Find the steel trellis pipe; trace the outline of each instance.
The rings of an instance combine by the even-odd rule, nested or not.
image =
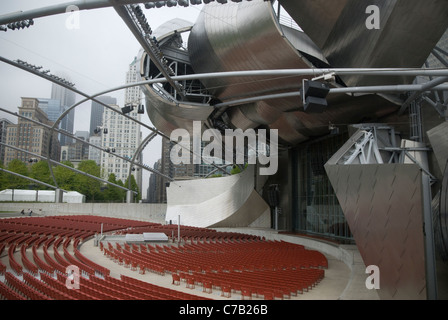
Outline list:
[[[60,162],[55,160],[49,159],[48,161],[50,164],[50,162],[68,169],[80,174],[81,174],[99,181],[104,182],[111,185],[127,191],[133,191],[126,188],[100,178],[87,173],[71,167],[61,163]],[[6,144],[7,143],[0,142],[0,145],[3,145],[9,148],[32,155],[36,157],[45,159],[45,157],[28,151],[17,147]],[[58,188],[60,187],[55,187]]]
[[[78,0],[50,6],[24,11],[15,12],[4,15],[0,17],[0,24],[7,24],[13,22],[29,19],[39,18],[53,15],[62,14],[66,13],[68,8],[75,7],[79,10],[84,10],[99,9],[107,7],[111,7],[114,5],[138,4],[144,2],[141,0],[118,0],[113,4],[108,0]],[[153,0],[147,0],[146,2],[156,2]]]

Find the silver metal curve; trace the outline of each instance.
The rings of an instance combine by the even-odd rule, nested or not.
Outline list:
[[[448,2],[443,0],[420,1],[414,0],[377,1],[363,0],[280,0],[281,4],[290,15],[316,44],[333,67],[364,67],[371,68],[392,66],[397,67],[422,67],[424,63],[448,26]],[[414,78],[402,77],[384,79],[359,76],[342,77],[347,86],[388,84],[397,83],[411,83]],[[379,29],[371,29],[367,28],[369,18],[374,18],[373,11],[366,10],[373,3],[377,9],[378,15]]]
[[[308,36],[299,31],[281,27],[270,2],[258,0],[249,2],[229,3],[224,6],[217,4],[209,4],[205,6],[191,32],[188,45],[191,64],[196,73],[217,72],[228,72],[238,70],[308,69],[329,66],[323,54]],[[278,130],[279,137],[283,144],[294,145],[314,136],[327,133],[329,120],[334,123],[345,122],[348,113],[353,122],[358,122],[365,118],[376,118],[379,114],[386,115],[397,110],[397,105],[385,99],[372,96],[372,102],[363,107],[362,113],[356,109],[360,102],[369,100],[361,97],[354,98],[342,94],[329,97],[328,102],[330,106],[327,111],[319,115],[310,115],[304,112],[301,101],[296,97],[284,97],[254,102],[235,107],[226,112],[230,126],[243,129],[256,128],[262,125]],[[299,76],[272,77],[214,78],[202,80],[207,89],[225,104],[237,100],[259,96],[266,96],[301,90],[302,79],[310,79],[303,75]],[[333,89],[341,85],[334,83]]]
[[[181,128],[191,131],[192,127],[193,121],[200,121],[205,122],[214,110],[212,106],[208,104],[204,104],[181,101],[179,101],[174,97],[164,92],[162,87],[157,87],[157,83],[141,85],[141,88],[145,95],[146,101],[146,108],[149,118],[156,128],[168,136],[174,129]],[[189,31],[193,25],[181,19],[173,19],[163,24],[153,32],[153,36],[156,37],[157,41],[161,42],[174,35]],[[140,66],[140,81],[150,80],[151,75],[145,74],[149,63],[149,56],[144,50],[140,50],[137,59]],[[165,82],[165,78],[160,78],[161,82]]]

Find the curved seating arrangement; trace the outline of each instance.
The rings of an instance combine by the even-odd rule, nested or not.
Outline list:
[[[139,283],[128,277],[121,279],[115,279],[109,276],[110,270],[92,261],[84,256],[79,249],[82,243],[101,231],[108,232],[138,228],[148,227],[156,224],[123,219],[91,216],[56,216],[52,217],[29,217],[0,219],[0,254],[7,251],[7,263],[0,262],[0,274],[5,280],[0,282],[0,299],[17,300],[99,300],[178,299],[186,299],[191,300],[200,298],[194,295],[182,293],[178,291],[144,283]],[[81,272],[80,284],[79,289],[70,289],[67,285],[67,266],[77,266]]]
[[[213,288],[219,288],[224,296],[230,297],[232,291],[238,292],[244,297],[270,297],[282,299],[310,290],[324,278],[324,268],[328,268],[328,262],[324,255],[316,251],[307,250],[302,246],[280,241],[234,239],[233,240],[202,242],[192,243],[179,246],[165,245],[144,245],[114,244],[108,243],[106,247],[102,247],[104,254],[120,264],[138,269],[143,273],[147,270],[153,272],[161,274],[171,273],[173,280],[172,284],[180,285],[181,281],[185,282],[187,288],[195,288],[195,285],[202,285],[204,292],[212,292]]]
[[[110,270],[84,256],[79,249],[83,243],[100,231],[118,234],[150,232],[162,232],[177,239],[177,225],[163,225],[130,220],[89,216],[57,216],[53,217],[27,217],[0,219],[0,254],[7,252],[0,262],[0,299],[54,300],[137,300],[141,299],[162,300],[183,300],[208,299],[171,288],[162,287],[123,275],[119,279],[110,276]],[[172,240],[165,244],[136,244],[100,242],[98,254],[103,253],[117,263],[144,274],[148,271],[160,274],[172,274],[174,286],[184,282],[187,288],[202,286],[202,291],[209,293],[219,289],[224,297],[230,297],[236,291],[245,299],[255,297],[267,299],[283,299],[310,289],[324,277],[324,270],[327,266],[327,259],[319,252],[307,250],[302,246],[280,241],[267,241],[260,237],[228,232],[219,232],[207,229],[181,226],[182,245]],[[79,289],[72,289],[66,284],[73,279],[67,277],[68,266],[77,266],[81,272]]]

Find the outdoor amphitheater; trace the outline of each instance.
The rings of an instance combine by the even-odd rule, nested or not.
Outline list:
[[[0,220],[0,251],[1,255],[0,274],[0,294],[2,299],[15,300],[194,300],[243,299],[300,299],[315,298],[314,292],[318,293],[321,283],[325,290],[325,272],[335,273],[329,268],[329,261],[324,254],[290,242],[274,240],[268,240],[264,237],[241,233],[175,225],[154,223],[125,219],[86,215],[62,215],[58,216],[6,217]],[[328,292],[320,296],[325,298]]]
[[[352,0],[146,0],[77,0],[55,4],[23,5],[11,1],[0,15],[0,31],[7,31],[0,61],[1,75],[9,75],[0,98],[13,97],[11,84],[20,89],[33,88],[33,83],[21,73],[52,84],[52,93],[63,89],[57,114],[51,110],[53,99],[40,99],[20,91],[21,107],[2,101],[0,111],[18,122],[0,119],[0,143],[1,181],[5,181],[0,197],[0,299],[11,300],[168,300],[192,301],[279,300],[443,300],[448,298],[448,35],[448,0],[398,0],[386,1]],[[89,81],[114,80],[102,89],[49,72],[60,63],[39,60],[53,48],[40,40],[49,38],[59,45],[57,59],[62,58],[70,76],[76,76],[75,67],[84,68]],[[81,107],[90,104],[90,132],[73,135],[74,113],[89,116]],[[125,84],[109,71],[118,70],[123,63],[127,71]],[[123,102],[107,95],[124,91]],[[294,303],[294,314],[301,317],[303,308]],[[32,47],[39,56],[22,57]],[[158,156],[152,168],[147,156]],[[65,162],[73,153],[73,168]],[[14,44],[23,35],[23,46]],[[183,10],[195,10],[190,18]],[[133,309],[124,308],[127,318]],[[87,30],[82,38],[73,36]],[[125,44],[132,38],[134,47]]]

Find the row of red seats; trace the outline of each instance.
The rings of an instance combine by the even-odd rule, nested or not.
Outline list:
[[[39,271],[38,266],[37,266],[27,258],[26,250],[28,246],[27,244],[23,244],[21,247],[21,258],[23,266],[30,272],[35,275],[37,275]]]
[[[40,279],[28,273],[23,273],[23,282],[7,271],[6,276],[6,281],[7,285],[0,282],[0,295],[9,300],[27,299],[34,300],[137,300],[203,300],[204,298],[195,295],[189,294],[158,286],[128,277],[124,276],[120,279],[109,277],[103,279],[92,275],[90,279],[83,277],[79,278],[79,289],[69,289],[66,285],[67,277],[61,274],[57,274],[57,279],[44,273],[40,273]]]
[[[186,293],[162,287],[146,282],[130,277],[121,274],[121,280],[128,285],[143,289],[143,290],[147,290],[151,292],[157,292],[165,295],[164,299],[173,300],[208,300],[208,299],[191,294]]]
[[[9,247],[8,252],[9,264],[16,274],[21,275],[22,273],[23,267],[15,260],[14,253],[16,248],[16,244],[14,243]]]
[[[255,251],[251,245],[244,249],[240,245],[238,251],[234,250],[231,242],[228,243],[229,248],[221,247],[218,251],[216,244],[212,243],[197,245],[189,245],[177,247],[173,246],[156,246],[157,250],[138,250],[140,247],[135,246],[132,251],[129,245],[125,244],[124,249],[117,243],[117,249],[112,249],[110,244],[109,250],[121,257],[123,260],[136,261],[142,266],[152,264],[156,264],[163,270],[172,272],[181,271],[190,271],[203,272],[218,271],[216,272],[240,270],[241,271],[248,270],[253,271],[259,269],[288,269],[308,268],[313,267],[317,268],[321,267],[326,268],[328,264],[325,256],[316,251],[310,250],[306,250],[301,246],[297,246],[296,250],[291,249],[290,244],[278,242],[268,242],[262,241],[258,247],[263,248],[265,242],[266,242],[270,250]],[[274,251],[270,249],[277,247]],[[198,251],[193,249],[198,247]]]
[[[55,268],[50,265],[46,262],[42,260],[39,256],[37,252],[38,245],[36,244],[34,244],[32,249],[33,253],[33,258],[35,262],[39,269],[47,273],[48,274],[53,274],[55,269]]]
[[[310,270],[310,266],[317,267],[326,267],[326,260],[324,256],[316,252],[306,250],[301,246],[286,243],[266,241],[258,237],[229,233],[211,232],[201,228],[185,228],[193,234],[191,243],[179,246],[157,245],[116,244],[116,248],[109,243],[107,250],[101,242],[100,248],[117,262],[143,273],[147,270],[164,274],[167,271],[174,274],[178,273],[190,288],[201,283],[207,291],[219,285],[223,293],[228,294],[232,291],[239,290],[243,296],[250,297],[249,292],[267,297],[276,295],[279,284],[288,290],[282,296],[312,287],[323,277],[323,269],[319,275],[301,275],[301,283],[293,287],[287,271]],[[41,218],[36,217],[12,219],[12,222],[1,223],[0,242],[0,249],[4,251],[9,245],[8,254],[10,265],[17,275],[22,275],[25,281],[17,280],[32,288],[29,292],[37,292],[49,299],[60,297],[79,299],[138,299],[143,289],[148,290],[151,285],[144,282],[138,283],[125,277],[119,280],[108,277],[109,270],[91,261],[82,255],[78,248],[81,243],[94,235],[94,230],[104,221],[101,217],[65,216],[61,217]],[[126,219],[108,218],[106,231],[120,230],[124,232],[147,229],[157,231],[168,232],[177,229],[177,225],[165,226],[140,222],[135,222],[128,228]],[[83,272],[82,289],[65,291],[66,268],[71,265],[77,265]],[[157,297],[163,299],[171,297],[186,298],[175,290],[167,289],[167,295],[159,296],[147,292],[148,297]],[[13,252],[21,246],[22,265],[17,262]],[[27,250],[32,247],[33,261],[27,257]],[[134,293],[121,290],[132,286]],[[166,290],[159,287],[150,289],[161,292]],[[43,260],[37,251],[42,246]],[[223,275],[227,282],[215,277]],[[57,292],[50,292],[47,286],[54,288]],[[310,262],[304,261],[314,254]],[[48,285],[41,285],[35,281],[44,282]],[[237,279],[242,273],[246,278]],[[12,278],[10,285],[17,282]],[[212,235],[206,240],[205,234]],[[33,234],[33,228],[39,232]],[[32,273],[23,272],[23,268]],[[275,287],[277,291],[267,289]],[[101,273],[101,278],[94,276]],[[11,228],[3,232],[7,226]],[[53,255],[49,252],[51,247]],[[265,272],[262,276],[259,272]],[[54,279],[55,273],[58,279]]]
[[[2,298],[8,300],[26,300],[26,297],[18,293],[2,282],[0,282],[0,298]]]
[[[323,279],[325,270],[319,269],[328,267],[328,262],[324,255],[316,251],[306,249],[302,246],[280,241],[226,241],[222,242],[193,243],[180,246],[160,245],[147,245],[123,244],[115,243],[115,248],[110,242],[107,249],[101,246],[107,256],[111,257],[120,264],[129,265],[136,264],[140,269],[147,270],[164,274],[168,272],[172,273],[174,284],[179,284],[181,279],[185,281],[188,287],[193,287],[197,284],[202,284],[204,289],[209,292],[214,287],[218,287],[228,295],[233,290],[249,297],[253,294],[269,297],[282,298],[309,290]]]
[[[26,234],[54,236],[62,236],[62,233],[69,231],[74,231],[78,232],[82,231],[91,235],[96,233],[100,233],[101,229],[105,232],[107,232],[129,228],[131,225],[132,227],[153,225],[153,223],[142,222],[125,219],[90,216],[54,216],[50,217],[32,217],[20,218],[0,219],[0,233],[21,233]],[[0,238],[0,242],[4,242],[1,236]]]
[[[8,275],[10,282],[18,286],[21,282],[28,292],[39,292],[34,295],[21,296],[22,298],[35,299],[62,299],[68,298],[70,293],[79,292],[74,296],[70,296],[74,299],[138,299],[138,297],[126,294],[128,284],[122,283],[123,288],[122,292],[116,292],[111,295],[111,290],[98,291],[98,285],[92,283],[87,277],[83,277],[83,284],[82,289],[64,293],[64,285],[60,280],[58,286],[61,291],[55,289],[54,274],[55,270],[58,278],[63,277],[67,266],[75,264],[93,279],[95,272],[107,276],[111,271],[85,258],[78,249],[79,245],[90,233],[76,227],[87,225],[85,224],[72,225],[68,228],[54,228],[57,223],[50,223],[55,230],[50,232],[45,226],[45,218],[38,224],[34,221],[30,223],[9,223],[12,230],[8,230],[7,234],[0,234],[0,238],[8,241],[0,243],[3,251],[10,243],[9,253],[10,265],[14,266],[15,274],[23,276],[24,282]],[[170,299],[178,297],[178,293],[174,290],[157,287],[151,298],[158,299]],[[20,250],[23,267],[17,262],[14,253],[20,243],[23,243]],[[33,261],[27,257],[27,249],[32,247]],[[42,246],[44,260],[39,255],[38,250]],[[31,233],[33,229],[38,229],[40,233],[35,235]],[[35,277],[40,269],[40,280]],[[161,291],[168,292],[162,295],[156,293]],[[5,293],[7,297],[12,298],[11,294]],[[69,249],[73,241],[73,251]],[[49,252],[51,246],[53,254]],[[30,273],[24,272],[25,268]],[[34,288],[33,291],[27,287]],[[6,267],[3,272],[6,272]],[[42,220],[37,218],[35,220]]]
[[[23,273],[24,282],[27,284],[40,292],[46,296],[54,300],[74,300],[74,298],[68,294],[65,293],[60,291],[48,284],[27,273]]]
[[[4,272],[5,274],[7,267],[6,269],[6,265],[3,264],[1,260],[0,261],[0,275],[4,275]],[[1,256],[6,246],[6,244],[4,243],[0,243],[0,256]]]
[[[14,275],[8,272],[6,272],[5,276],[7,284],[8,284],[10,288],[16,292],[17,294],[22,295],[25,299],[32,300],[52,300],[51,298],[45,295],[14,276]]]
[[[75,300],[100,300],[99,296],[89,294],[85,292],[87,290],[70,289],[66,284],[66,277],[62,276],[60,273],[56,273],[58,278],[59,279],[55,279],[51,276],[46,274],[40,273],[41,280],[56,290],[64,294],[69,296]]]
[[[252,295],[258,296],[272,296],[279,299],[288,298],[292,295],[295,296],[311,289],[319,283],[324,277],[324,270],[320,269],[301,269],[297,270],[292,270],[270,271],[270,270],[251,272],[213,272],[199,273],[195,272],[185,273],[173,274],[173,283],[180,284],[179,280],[184,280],[189,288],[195,285],[202,285],[205,292],[207,288],[211,292],[213,288],[222,290],[223,294],[227,291],[228,296],[233,291],[238,292],[244,296],[252,297]],[[250,296],[245,294],[250,292]]]
[[[80,241],[81,240],[77,239],[73,243],[74,249],[73,249],[75,257],[80,261],[86,265],[90,267],[97,273],[98,273],[103,276],[107,276],[111,273],[109,269],[94,262],[87,258],[79,251],[78,246]]]
[[[95,224],[99,226],[103,223],[103,231],[108,229],[115,230],[123,229],[128,228],[135,228],[149,226],[153,225],[157,225],[157,223],[146,222],[140,221],[121,218],[116,218],[99,216],[87,215],[62,215],[60,216],[52,216],[47,218],[60,220],[64,221],[68,221],[80,223],[88,223]]]

